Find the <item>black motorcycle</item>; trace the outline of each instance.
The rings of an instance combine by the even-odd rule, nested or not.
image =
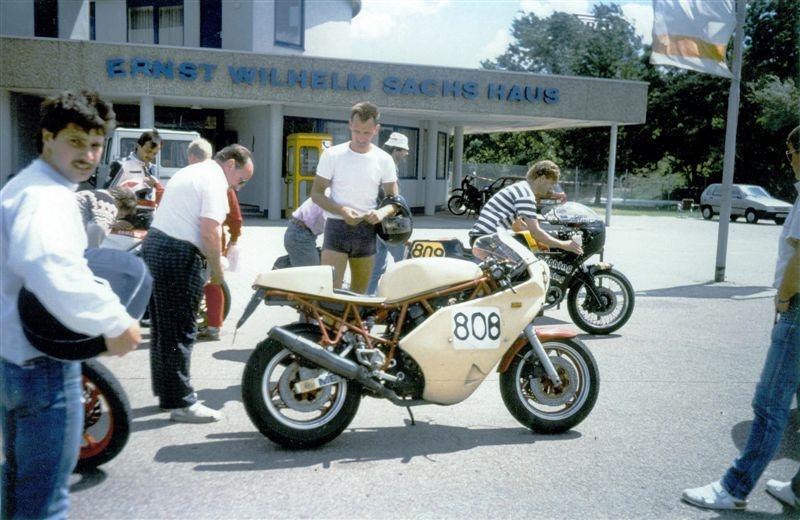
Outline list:
[[[453,190],[447,204],[448,210],[454,215],[462,215],[466,213],[471,215],[479,213],[482,207],[488,199],[492,196],[493,191],[490,185],[483,188],[478,188],[475,184],[475,177],[469,175],[464,177],[461,183],[461,187]]]
[[[545,310],[560,304],[566,296],[568,312],[573,321],[582,329],[591,334],[609,334],[617,330],[627,322],[633,311],[635,300],[634,291],[629,280],[609,263],[603,261],[590,265],[583,263],[591,256],[602,253],[605,241],[605,225],[598,213],[579,203],[568,202],[551,207],[544,215],[540,227],[558,239],[569,240],[579,235],[584,252],[579,256],[567,251],[556,249],[536,253],[549,265],[551,281],[546,300]]]
[[[635,300],[634,292],[629,280],[609,263],[601,261],[588,266],[585,261],[593,255],[602,253],[605,241],[605,226],[602,218],[588,207],[574,202],[567,202],[547,209],[540,221],[540,227],[558,239],[567,241],[579,236],[584,252],[580,256],[564,250],[538,250],[534,253],[550,266],[550,281],[544,310],[558,306],[566,297],[568,311],[575,324],[583,330],[591,334],[603,335],[612,333],[622,327],[629,319],[633,311]],[[469,258],[471,254],[458,239],[439,240],[417,240],[410,243],[407,249],[407,257],[452,257]]]

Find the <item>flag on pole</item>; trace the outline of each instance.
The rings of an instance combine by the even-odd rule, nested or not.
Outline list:
[[[656,65],[669,65],[705,73],[731,78],[732,75],[725,62],[726,50],[736,24],[734,0],[653,0],[654,15],[652,52],[650,62]]]

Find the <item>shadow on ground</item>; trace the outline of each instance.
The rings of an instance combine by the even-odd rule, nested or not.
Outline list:
[[[650,297],[716,299],[772,298],[774,290],[770,287],[760,286],[739,286],[726,283],[719,283],[709,282],[704,284],[690,285],[642,291],[636,292],[636,297]]]
[[[256,431],[208,435],[207,442],[201,443],[167,446],[157,452],[155,460],[160,463],[193,463],[197,471],[210,471],[277,470],[291,468],[320,466],[328,470],[333,464],[350,464],[368,461],[391,460],[407,463],[418,457],[429,459],[434,463],[437,455],[453,453],[484,446],[517,445],[536,443],[567,442],[578,438],[582,435],[575,430],[559,435],[537,435],[523,428],[470,428],[441,425],[417,421],[414,426],[407,419],[405,426],[385,427],[370,429],[348,429],[332,442],[316,449],[298,450],[285,449],[271,442]]]

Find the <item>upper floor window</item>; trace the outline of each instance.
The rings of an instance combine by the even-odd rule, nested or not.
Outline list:
[[[35,0],[34,5],[34,34],[38,37],[43,37],[58,38],[58,4],[57,0]]]
[[[302,49],[304,44],[304,0],[275,0],[275,44],[278,45],[294,47]]]
[[[183,0],[127,0],[128,8],[128,43],[172,45],[182,46],[184,42]]]

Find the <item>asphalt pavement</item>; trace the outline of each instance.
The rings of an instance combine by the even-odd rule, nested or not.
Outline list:
[[[499,394],[497,373],[492,373],[472,397],[457,405],[414,407],[415,425],[411,425],[407,411],[385,401],[365,398],[351,426],[334,441],[316,450],[290,451],[275,445],[261,435],[247,417],[240,398],[240,376],[250,352],[272,326],[295,321],[296,314],[288,309],[262,306],[236,334],[233,328],[250,296],[252,280],[284,252],[282,238],[286,223],[248,217],[240,242],[242,255],[240,271],[226,276],[234,297],[221,341],[196,344],[191,375],[201,401],[226,414],[222,422],[202,425],[172,424],[151,395],[148,344],[125,357],[104,359],[124,386],[133,409],[133,433],[121,455],[92,473],[73,476],[71,519],[107,518],[426,519],[536,518],[543,519],[632,519],[799,518],[763,492],[768,478],[790,479],[800,463],[800,416],[794,410],[781,448],[751,496],[749,512],[728,513],[696,509],[679,501],[681,490],[717,480],[743,446],[752,418],[750,402],[768,344],[773,317],[771,288],[779,227],[770,222],[730,224],[725,282],[714,283],[718,222],[701,220],[695,212],[668,216],[615,216],[610,224],[604,258],[629,277],[637,293],[632,319],[614,335],[602,336],[579,335],[597,358],[601,379],[598,403],[587,419],[567,434],[549,436],[534,434],[518,424],[505,409]],[[465,240],[471,220],[442,214],[416,218],[413,238],[457,237]],[[539,322],[576,329],[564,308],[548,312]]]

